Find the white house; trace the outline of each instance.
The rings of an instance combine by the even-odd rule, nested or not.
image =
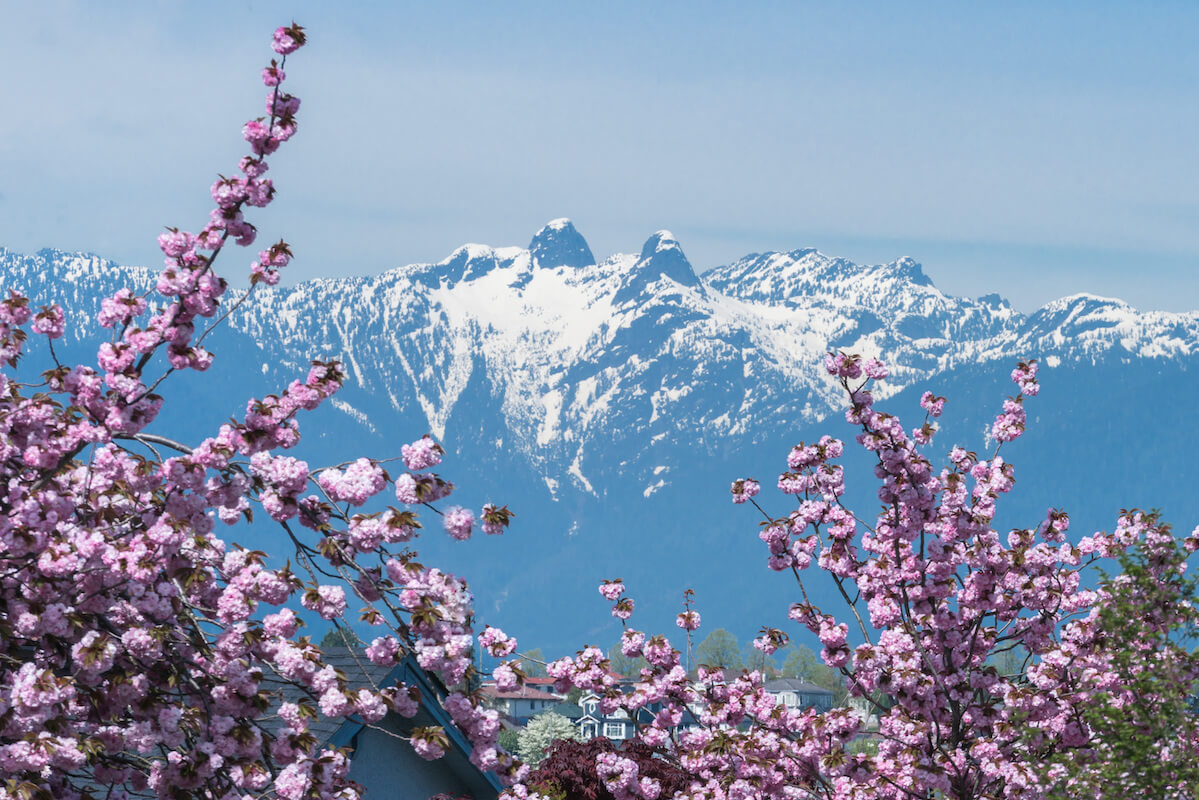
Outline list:
[[[773,696],[777,705],[783,705],[788,708],[814,708],[821,712],[831,710],[834,704],[834,693],[810,682],[795,678],[778,678],[765,682],[764,687],[765,691]]]
[[[480,690],[488,699],[490,705],[519,724],[524,725],[533,717],[548,710],[553,710],[565,700],[564,696],[553,693],[551,680],[548,691],[544,690],[544,684],[527,685],[514,690],[502,691],[490,682],[483,684]]]

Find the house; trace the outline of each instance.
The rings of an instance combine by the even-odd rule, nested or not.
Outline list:
[[[648,725],[662,706],[656,703],[638,710],[635,721],[625,709],[618,709],[610,714],[604,714],[600,707],[600,697],[592,692],[581,696],[578,705],[564,704],[556,709],[557,713],[570,719],[577,729],[582,740],[588,740],[600,736],[616,742],[634,738],[638,724]],[[691,711],[684,711],[682,722],[677,729],[681,730],[696,725],[697,721]]]
[[[578,730],[582,739],[587,740],[600,736],[616,741],[632,738],[635,732],[635,725],[627,712],[619,708],[611,714],[603,714],[599,707],[599,696],[593,693],[582,695],[578,704],[579,716],[571,720]]]
[[[763,689],[775,698],[776,705],[783,705],[789,708],[813,708],[822,712],[832,710],[835,697],[833,692],[805,680],[794,678],[777,678],[765,682]]]
[[[391,713],[370,727],[356,717],[344,720],[331,720],[321,716],[311,722],[310,731],[328,746],[350,748],[352,761],[349,776],[367,789],[366,797],[383,797],[389,800],[426,800],[433,795],[446,792],[455,797],[469,796],[476,800],[495,800],[502,787],[493,773],[483,773],[469,761],[471,745],[436,699],[446,695],[446,690],[409,656],[396,667],[380,667],[347,648],[325,648],[324,662],[342,671],[354,686],[387,687],[401,681],[420,690],[421,704],[416,717],[407,718]],[[408,743],[395,738],[409,735],[415,727],[442,726],[450,741],[450,747],[442,758],[430,762],[420,758]],[[294,701],[300,696],[294,687],[286,687],[283,694],[295,693],[296,697],[284,697]]]
[[[352,688],[382,688],[402,682],[419,689],[421,700],[417,714],[409,719],[390,712],[383,719],[369,726],[356,716],[346,719],[332,719],[319,714],[310,720],[308,730],[322,747],[348,749],[351,760],[349,778],[366,788],[365,797],[392,800],[426,800],[443,792],[455,798],[469,797],[473,800],[496,800],[502,787],[495,774],[481,772],[469,759],[472,746],[437,700],[447,694],[445,688],[416,663],[412,655],[394,667],[378,667],[361,654],[344,647],[325,647],[321,660],[344,674]],[[408,743],[395,737],[409,736],[415,727],[441,726],[451,744],[442,758],[430,762],[420,758]],[[90,768],[74,776],[74,785],[94,797],[150,797],[145,792],[92,780]],[[311,700],[303,689],[288,681],[279,685],[282,703]],[[276,732],[284,723],[272,712],[258,722],[268,732]]]
[[[524,679],[525,686],[548,694],[556,695],[554,689],[555,679],[547,677],[539,677],[529,676]]]
[[[489,705],[507,716],[514,724],[523,725],[536,715],[554,709],[564,701],[566,697],[553,693],[553,681],[548,679],[526,679],[526,685],[513,690],[501,690],[492,682],[485,682],[480,688],[481,693],[488,698]],[[548,683],[532,683],[533,680],[548,681]]]

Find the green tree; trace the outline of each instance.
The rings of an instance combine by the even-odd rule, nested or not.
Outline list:
[[[802,644],[797,646],[793,645],[780,652],[785,653],[779,673],[781,677],[794,678],[816,682],[812,679],[819,671],[827,668],[812,649]]]
[[[504,728],[499,733],[497,739],[500,746],[510,753],[517,753],[519,745],[519,735],[522,729],[516,728]]]
[[[743,669],[743,663],[737,638],[730,632],[722,628],[717,628],[709,633],[705,639],[697,646],[695,653],[696,664],[735,670]]]
[[[848,693],[843,676],[823,663],[817,654],[808,646],[801,644],[789,648],[780,669],[780,676],[801,679],[833,692],[835,705],[843,705],[848,697]]]
[[[323,651],[331,649],[344,647],[354,649],[363,647],[364,644],[354,631],[344,626],[336,626],[328,630],[319,642],[319,646]]]
[[[743,664],[746,669],[759,671],[769,679],[779,675],[779,667],[776,658],[767,654],[750,643],[743,648]]]
[[[517,754],[526,763],[534,767],[544,759],[546,750],[555,742],[561,740],[578,741],[580,737],[575,726],[569,719],[549,710],[534,717],[518,734]]]
[[[523,669],[528,677],[547,677],[548,674],[544,665],[546,660],[540,648],[532,648],[519,655],[523,661]]]
[[[1189,645],[1199,636],[1199,597],[1196,582],[1184,576],[1188,551],[1162,526],[1165,535],[1150,535],[1136,547],[1120,556],[1122,575],[1104,577],[1098,627],[1104,632],[1098,646],[1108,657],[1106,674],[1090,702],[1080,706],[1081,715],[1091,733],[1090,751],[1062,750],[1050,759],[1051,768],[1064,769],[1064,777],[1053,787],[1056,798],[1094,797],[1100,800],[1135,797],[1190,798],[1199,781],[1199,719],[1193,700],[1199,689],[1199,658]],[[1149,516],[1152,524],[1158,524],[1156,513]]]

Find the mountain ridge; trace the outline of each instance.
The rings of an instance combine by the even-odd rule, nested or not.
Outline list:
[[[753,518],[727,500],[729,481],[751,474],[771,485],[791,445],[829,432],[851,442],[856,432],[842,420],[843,394],[821,368],[825,352],[842,349],[885,358],[892,374],[875,393],[880,405],[915,424],[921,390],[950,396],[935,452],[956,443],[981,451],[1015,359],[1042,358],[1044,392],[1029,403],[1030,432],[1014,449],[1021,484],[1001,524],[1037,525],[1047,506],[1069,507],[1081,532],[1112,525],[1120,503],[1163,506],[1181,526],[1199,522],[1199,503],[1184,470],[1164,466],[1190,463],[1199,444],[1183,399],[1199,393],[1199,313],[1140,312],[1121,301],[1078,292],[1024,316],[996,295],[962,299],[941,293],[912,259],[862,266],[809,249],[755,254],[697,276],[674,237],[655,233],[638,252],[589,260],[559,219],[561,250],[528,248],[463,245],[438,263],[399,266],[378,275],[323,279],[265,289],[210,338],[215,376],[174,374],[158,430],[186,442],[211,433],[250,398],[276,392],[307,372],[310,358],[340,357],[351,378],[330,405],[302,417],[301,456],[316,466],[368,454],[386,457],[427,431],[444,442],[459,504],[499,501],[517,510],[516,526],[501,548],[488,538],[464,548],[431,534],[420,539],[422,556],[470,577],[482,608],[504,612],[504,627],[553,653],[575,646],[579,618],[607,619],[591,588],[602,578],[624,577],[637,594],[643,629],[670,629],[684,587],[719,603],[704,606],[704,620],[748,637],[743,620],[786,626],[787,583],[761,580],[764,561]],[[122,285],[152,291],[156,271],[118,265],[90,254],[45,250],[28,257],[0,247],[0,289],[19,289],[37,306],[52,301],[88,314]],[[74,324],[56,349],[60,359],[90,362],[107,331]],[[845,501],[870,513],[869,460],[847,446],[847,471],[858,474]],[[252,531],[257,549],[285,553],[289,544]],[[619,631],[608,622],[595,629],[606,647]],[[36,351],[23,363],[45,363]]]
[[[352,399],[339,400],[340,410],[361,422],[385,408],[409,417],[418,410],[426,429],[442,439],[456,402],[478,369],[489,383],[508,439],[549,480],[571,480],[578,489],[596,493],[584,464],[596,461],[588,445],[613,429],[635,433],[637,452],[604,470],[636,463],[654,485],[665,485],[676,463],[657,464],[655,443],[689,434],[710,454],[721,437],[750,438],[782,421],[820,422],[838,409],[839,392],[819,366],[826,351],[844,349],[887,359],[892,376],[878,391],[880,399],[962,365],[1042,354],[1070,362],[1120,350],[1142,358],[1191,357],[1199,343],[1199,313],[1139,312],[1122,301],[1081,293],[1052,301],[1026,317],[995,294],[976,299],[944,295],[911,257],[876,265],[861,265],[808,248],[782,252],[755,253],[697,276],[670,231],[652,233],[638,254],[616,254],[598,262],[571,221],[562,217],[540,228],[527,248],[464,244],[438,263],[401,265],[377,275],[322,279],[268,289],[230,320],[234,330],[258,343],[264,354],[263,372],[302,371],[309,355],[343,357],[355,388],[377,400],[360,409]],[[144,290],[152,272],[143,268],[123,268],[89,254],[42,250],[32,260],[0,248],[6,275],[57,266],[59,285],[111,284],[118,274],[127,275]],[[672,420],[688,419],[687,432]]]

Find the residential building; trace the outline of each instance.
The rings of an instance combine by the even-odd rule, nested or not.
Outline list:
[[[523,725],[536,715],[556,708],[565,700],[564,696],[553,693],[552,679],[547,688],[545,683],[528,684],[515,690],[503,691],[497,688],[493,682],[484,683],[480,690],[488,699],[491,706],[507,716],[514,724]]]
[[[775,678],[764,683],[764,689],[775,698],[776,704],[798,709],[811,708],[823,712],[833,709],[835,694],[831,691],[799,678]]]
[[[564,704],[555,711],[574,723],[579,732],[581,739],[586,740],[601,736],[617,742],[634,737],[637,724],[646,725],[653,721],[654,716],[661,708],[660,704],[654,704],[639,710],[635,721],[623,708],[606,715],[601,709],[600,697],[593,693],[587,693],[580,698],[578,705]],[[695,717],[690,711],[685,711],[682,722],[677,729],[683,729],[697,725]]]
[[[421,702],[417,715],[410,719],[391,713],[377,723],[368,725],[356,717],[345,720],[331,720],[321,716],[312,721],[309,729],[321,742],[333,747],[348,747],[351,752],[350,778],[364,786],[368,797],[384,797],[390,800],[426,800],[433,795],[446,792],[455,797],[469,796],[476,800],[496,800],[501,786],[494,773],[483,773],[469,761],[471,745],[438,701],[447,694],[445,688],[410,656],[396,667],[380,667],[346,648],[326,648],[323,657],[325,662],[342,671],[354,687],[381,688],[403,682],[420,690]],[[441,759],[427,761],[419,757],[408,743],[396,737],[410,735],[415,727],[442,726],[450,741],[450,747]],[[302,693],[294,687],[288,686],[284,688],[285,700],[299,700]]]

